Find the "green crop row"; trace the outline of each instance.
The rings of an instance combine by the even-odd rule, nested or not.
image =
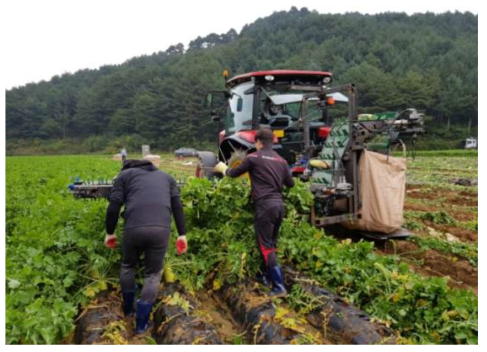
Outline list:
[[[103,245],[104,213],[107,205],[105,201],[76,201],[66,188],[77,174],[85,178],[114,177],[120,167],[118,163],[99,157],[78,157],[73,158],[67,157],[29,157],[7,158],[6,231],[6,344],[48,344],[58,342],[72,331],[79,305],[85,304],[98,292],[106,288],[112,277],[116,277],[116,265],[120,257],[118,252],[108,251]]]
[[[72,332],[79,307],[110,283],[116,284],[120,254],[103,247],[105,202],[75,200],[66,188],[66,183],[78,173],[83,178],[113,177],[118,171],[119,164],[102,158],[88,157],[59,157],[29,158],[7,158],[7,245],[6,340],[7,344],[22,343],[57,343]],[[386,322],[409,343],[477,343],[478,299],[469,291],[450,289],[444,279],[424,278],[413,273],[396,256],[377,256],[371,242],[339,241],[310,225],[306,214],[310,209],[312,197],[306,184],[298,182],[295,188],[286,191],[286,216],[282,228],[278,255],[282,263],[290,263],[374,317]],[[189,179],[181,192],[187,220],[189,250],[186,256],[176,257],[174,245],[170,247],[167,262],[184,285],[195,292],[210,285],[215,289],[226,283],[233,283],[256,273],[260,259],[254,236],[252,207],[249,187],[236,180],[225,179],[214,184],[206,180]]]

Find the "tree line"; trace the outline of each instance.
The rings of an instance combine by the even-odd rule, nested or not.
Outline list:
[[[172,45],[164,51],[133,58],[120,65],[104,66],[95,70],[82,70],[53,77],[50,81],[29,84],[6,91],[6,126],[7,148],[20,141],[45,140],[77,140],[90,141],[94,149],[104,149],[114,139],[119,143],[150,144],[159,149],[171,149],[214,141],[216,131],[207,111],[201,107],[206,91],[225,87],[221,72],[227,68],[232,75],[258,70],[279,69],[324,70],[334,74],[336,84],[352,82],[357,84],[359,96],[359,112],[396,111],[410,106],[426,112],[430,119],[430,127],[441,129],[449,124],[476,127],[478,119],[478,16],[471,13],[416,14],[390,13],[367,15],[357,13],[325,14],[293,7],[290,11],[280,11],[247,25],[238,34],[233,28],[223,34],[212,34],[192,40],[187,48],[181,43]]]

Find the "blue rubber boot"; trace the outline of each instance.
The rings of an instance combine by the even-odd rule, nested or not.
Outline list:
[[[137,334],[141,334],[147,331],[149,324],[150,313],[152,308],[154,304],[153,302],[150,302],[138,300],[137,302],[136,323],[136,329],[135,333]]]
[[[266,287],[270,287],[271,285],[271,279],[269,273],[267,269],[264,265],[261,265],[259,272],[256,275],[255,279],[260,283]]]
[[[287,291],[284,286],[284,278],[283,273],[281,267],[278,265],[270,268],[269,271],[273,286],[269,295],[272,297],[283,297],[287,296]]]
[[[137,286],[135,285],[133,290],[131,291],[123,291],[122,289],[123,305],[123,309],[125,316],[132,316],[134,313],[134,304],[135,298],[137,291]]]

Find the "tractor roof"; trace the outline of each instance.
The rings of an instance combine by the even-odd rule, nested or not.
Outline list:
[[[284,80],[288,81],[301,79],[315,81],[317,82],[321,80],[325,77],[332,77],[332,73],[328,72],[318,71],[311,71],[289,70],[270,70],[268,71],[260,71],[247,73],[235,76],[227,81],[226,85],[230,88],[242,83],[249,81],[254,76],[256,80],[260,79],[264,80],[266,76],[273,76],[281,81]]]

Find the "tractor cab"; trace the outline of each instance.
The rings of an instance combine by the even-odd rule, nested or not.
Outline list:
[[[254,151],[255,135],[258,129],[264,127],[269,128],[275,132],[274,150],[284,158],[292,168],[294,174],[298,174],[303,171],[305,162],[302,155],[304,144],[304,126],[302,117],[303,101],[307,104],[307,117],[310,122],[309,126],[312,144],[321,145],[326,138],[330,123],[326,108],[337,100],[346,102],[347,98],[339,93],[334,96],[320,97],[305,100],[304,96],[311,92],[319,92],[332,82],[332,74],[328,72],[314,71],[274,70],[256,72],[239,75],[227,80],[225,84],[227,90],[210,92],[207,97],[210,106],[216,108],[216,96],[220,97],[220,105],[217,110],[212,110],[213,120],[217,123],[218,137],[218,160],[223,161],[232,166],[240,162],[247,153]]]

